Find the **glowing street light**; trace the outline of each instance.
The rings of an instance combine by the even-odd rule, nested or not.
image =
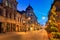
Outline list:
[[[32,31],[33,29],[31,26],[30,30]]]

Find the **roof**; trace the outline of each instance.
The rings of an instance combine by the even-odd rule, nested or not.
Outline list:
[[[21,13],[19,14],[24,14],[25,13],[24,9],[23,11],[18,11],[17,9],[17,12]]]
[[[34,9],[30,6],[32,5],[30,5],[25,9],[28,10],[32,9],[32,10]]]

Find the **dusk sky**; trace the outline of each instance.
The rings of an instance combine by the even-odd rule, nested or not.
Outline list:
[[[48,17],[48,13],[54,0],[29,0],[31,1],[27,0],[17,0],[18,4],[17,6],[17,10],[21,11],[26,9],[29,4],[30,2],[30,4],[34,10],[34,12],[38,19],[37,20],[41,25],[45,25],[46,21],[47,23]]]

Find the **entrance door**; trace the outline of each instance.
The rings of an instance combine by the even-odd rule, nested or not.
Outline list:
[[[2,23],[0,21],[0,34],[2,31]]]

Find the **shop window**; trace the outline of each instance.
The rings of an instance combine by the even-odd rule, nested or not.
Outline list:
[[[10,32],[10,24],[8,22],[6,28],[7,32]]]
[[[16,31],[16,24],[13,24],[13,31]]]

